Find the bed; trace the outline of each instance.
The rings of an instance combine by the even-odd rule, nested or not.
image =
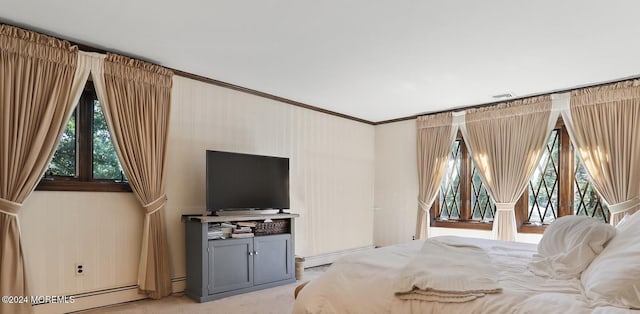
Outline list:
[[[355,254],[344,258],[334,263],[323,276],[308,283],[300,290],[294,305],[293,313],[564,313],[639,313],[635,309],[640,308],[640,240],[640,215],[633,215],[621,223],[618,229],[585,217],[561,218],[548,227],[539,245],[522,243],[459,237],[439,237],[376,249],[370,252]],[[400,281],[407,279],[407,267],[421,265],[420,255],[427,257],[434,246],[455,246],[473,248],[484,252],[498,288],[465,301],[426,301],[422,298],[403,298],[398,289]],[[454,259],[451,265],[436,266],[439,259],[430,261],[431,276],[438,277],[439,273],[454,274],[450,268],[478,267],[477,261],[483,259],[461,258]],[[413,287],[419,290],[423,287]]]

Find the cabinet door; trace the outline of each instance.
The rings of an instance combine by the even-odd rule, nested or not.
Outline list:
[[[254,238],[254,284],[256,285],[268,283],[292,278],[293,274],[292,265],[293,267],[293,258],[291,248],[291,234],[281,234],[279,235],[262,236]]]
[[[245,239],[210,240],[208,245],[209,263],[209,281],[208,289],[210,294],[238,289],[253,286],[253,259],[251,255],[253,251],[253,238]]]

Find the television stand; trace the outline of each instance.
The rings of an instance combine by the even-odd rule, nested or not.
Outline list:
[[[277,214],[281,211],[278,209],[259,209],[255,210],[251,209],[247,209],[245,210],[219,210],[215,212],[216,217],[217,216],[227,216],[250,215],[272,215]]]
[[[300,216],[296,214],[259,215],[211,216],[183,215],[182,219],[185,223],[186,269],[186,284],[185,295],[199,302],[204,302],[242,293],[278,286],[295,282],[294,273],[294,219]],[[268,219],[277,222],[288,221],[288,227],[273,232],[255,233],[255,237],[208,240],[209,225],[224,222],[250,222],[261,223]]]

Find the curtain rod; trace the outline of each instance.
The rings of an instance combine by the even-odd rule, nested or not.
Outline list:
[[[94,52],[103,54],[110,53],[115,53],[130,58],[140,60],[154,64],[173,71],[175,75],[217,86],[272,100],[284,103],[290,105],[350,120],[374,126],[374,122],[345,114],[318,107],[297,101],[256,90],[250,88],[221,81],[191,73],[183,71],[170,67],[162,65],[159,61],[154,61],[138,56],[134,56],[124,52],[108,50],[80,43],[66,38],[57,34],[51,34],[48,32],[35,28],[14,23],[5,22],[0,17],[0,25],[6,25],[16,27],[35,32],[59,39],[67,41],[76,46],[82,51],[87,52]]]
[[[573,87],[554,90],[548,92],[536,93],[497,101],[466,106],[460,106],[449,109],[430,112],[421,113],[410,116],[376,122],[374,125],[379,125],[416,119],[421,116],[426,116],[449,112],[458,112],[466,110],[493,106],[502,103],[518,100],[554,94],[570,92],[576,90],[595,87],[604,86],[637,79],[640,79],[640,74],[638,75],[629,76],[622,78],[614,79],[595,83],[579,85]]]
[[[640,79],[640,74],[636,75],[589,84],[578,85],[570,88],[559,89],[546,92],[530,94],[526,95],[493,102],[458,106],[453,108],[431,112],[424,112],[409,116],[375,122],[370,121],[339,113],[313,106],[269,94],[240,86],[208,78],[168,67],[164,67],[173,71],[177,75],[215,85],[274,100],[283,102],[292,105],[363,123],[371,125],[379,125],[410,120],[415,119],[420,116],[432,115],[447,112],[456,112],[466,110],[491,106],[506,102],[540,96],[573,91],[579,89],[602,86],[636,79]],[[73,45],[77,45],[80,50],[88,52],[94,52],[106,54],[108,50],[72,41],[56,34],[52,35],[36,28],[21,25],[4,21],[0,18],[0,25],[7,25],[37,32],[60,39],[69,41]],[[113,52],[128,57],[141,60],[162,66],[157,62],[147,60],[138,56],[132,56],[126,53],[118,52]]]

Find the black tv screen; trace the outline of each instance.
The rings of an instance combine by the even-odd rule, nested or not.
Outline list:
[[[207,150],[206,155],[206,206],[209,211],[236,209],[289,209],[289,158],[283,158]]]

